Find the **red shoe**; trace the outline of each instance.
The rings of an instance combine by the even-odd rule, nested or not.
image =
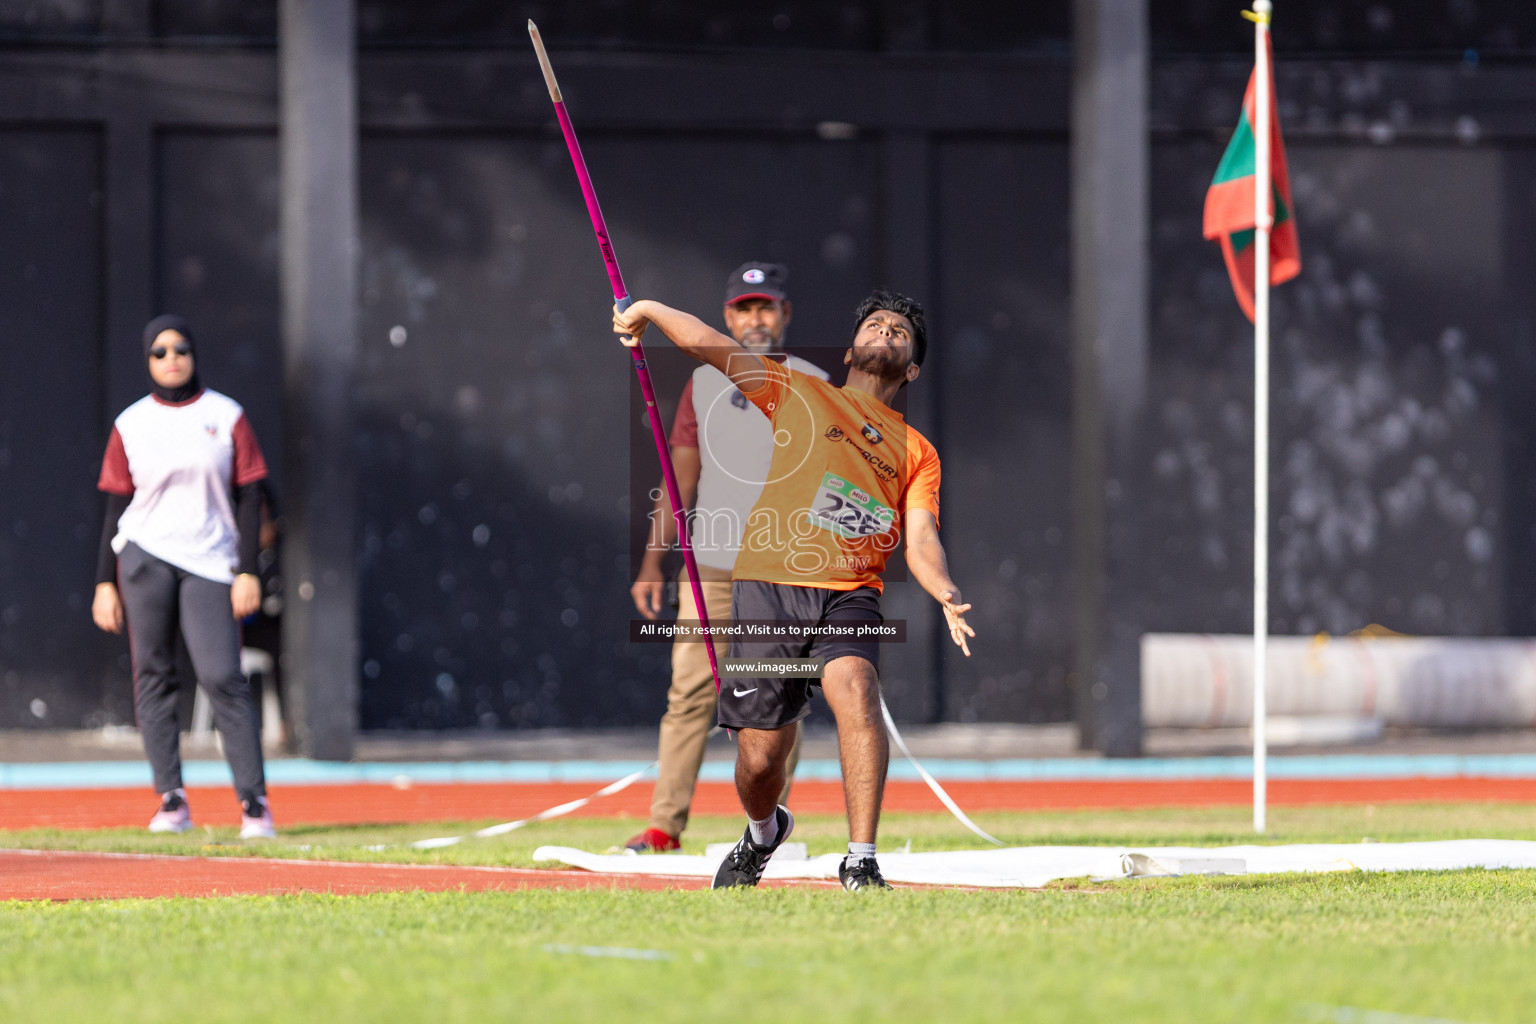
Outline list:
[[[682,847],[679,839],[661,830],[654,828],[648,828],[625,844],[625,849],[634,853],[661,852],[668,852],[677,850]]]

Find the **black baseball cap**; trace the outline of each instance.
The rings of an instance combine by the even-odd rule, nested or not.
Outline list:
[[[787,268],[780,264],[761,262],[746,262],[734,271],[727,280],[725,303],[727,305],[753,298],[761,298],[776,301],[786,300],[785,284],[788,274]]]

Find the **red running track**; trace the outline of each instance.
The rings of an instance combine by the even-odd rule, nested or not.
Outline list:
[[[700,878],[600,875],[564,870],[325,862],[243,857],[186,857],[0,850],[0,899],[45,900],[310,893],[353,894],[407,890],[506,891],[533,888],[702,889],[708,881]],[[271,798],[280,826],[410,823],[522,817],[593,792],[593,784],[350,785],[274,787]],[[1244,779],[1110,782],[957,782],[946,786],[963,808],[979,811],[1247,805],[1252,785]],[[1466,778],[1351,780],[1271,780],[1270,802],[1279,805],[1415,802],[1536,802],[1536,779]],[[0,790],[0,829],[143,827],[154,807],[153,796],[136,790],[101,789],[58,791]],[[198,821],[212,825],[235,825],[239,817],[232,794],[222,789],[196,789],[188,793]],[[791,804],[802,813],[843,813],[840,783],[802,781],[793,791]],[[576,813],[590,817],[645,817],[650,789],[642,785],[597,802]],[[890,782],[884,806],[891,811],[939,811],[938,801],[922,783]],[[731,784],[700,783],[694,805],[696,814],[741,814]],[[837,888],[837,883],[802,882],[793,884]]]
[[[526,818],[547,808],[591,794],[599,787],[591,783],[503,784],[419,784],[401,789],[389,784],[319,785],[273,787],[270,798],[278,826],[384,824]],[[1175,781],[1030,781],[945,783],[947,791],[968,812],[1248,805],[1252,784],[1245,780],[1179,780]],[[1536,803],[1536,779],[1459,777],[1451,778],[1324,780],[1270,780],[1269,801],[1275,805],[1359,804],[1407,802],[1499,802]],[[0,790],[0,829],[142,827],[155,811],[154,795],[130,788],[56,791]],[[225,827],[238,824],[238,805],[229,789],[203,788],[188,792],[197,823]],[[844,811],[840,782],[808,781],[795,784],[790,803],[796,812],[840,814]],[[646,818],[652,787],[638,785],[579,810],[573,816]],[[887,785],[884,809],[897,812],[943,812],[943,807],[922,782],[894,781]],[[739,816],[742,811],[731,783],[702,782],[697,789],[693,809],[695,814]]]
[[[240,857],[182,857],[0,849],[0,900],[54,900],[309,894],[357,895],[387,891],[511,891],[527,889],[612,889],[675,890],[708,888],[708,878],[599,874],[580,871],[290,860]],[[841,888],[837,882],[805,881],[768,881],[763,884]]]

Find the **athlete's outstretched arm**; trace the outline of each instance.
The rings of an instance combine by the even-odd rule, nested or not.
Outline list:
[[[648,326],[654,324],[674,345],[687,354],[718,369],[732,379],[744,392],[756,390],[762,384],[765,368],[763,360],[730,337],[715,330],[693,315],[671,308],[653,300],[637,300],[626,310],[614,309],[613,328],[627,346],[637,344]]]
[[[906,560],[914,579],[941,604],[953,640],[969,658],[970,654],[966,638],[976,636],[963,615],[973,606],[961,603],[960,590],[949,575],[946,556],[938,535],[937,522],[932,512],[926,509],[911,509],[906,516]]]

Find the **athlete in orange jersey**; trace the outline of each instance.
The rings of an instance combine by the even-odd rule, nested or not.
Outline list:
[[[889,752],[879,702],[878,659],[880,572],[903,534],[911,576],[942,605],[953,641],[969,656],[967,637],[975,637],[938,537],[940,464],[934,447],[889,406],[902,387],[917,379],[927,346],[922,307],[905,297],[880,290],[864,301],[856,313],[846,381],[840,388],[765,360],[691,315],[647,299],[613,312],[614,331],[633,345],[653,323],[682,351],[719,369],[770,418],[776,445],[767,483],[748,521],[733,575],[731,661],[749,661],[767,674],[725,674],[719,702],[719,723],[739,731],[736,783],[750,826],[716,873],[715,887],[757,885],[768,860],[793,829],[793,816],[776,802],[785,780],[785,762],[818,680],[779,676],[770,666],[787,658],[824,658],[822,690],[836,718],[850,833],[849,854],[839,872],[846,889],[887,888],[876,863],[875,843]]]

